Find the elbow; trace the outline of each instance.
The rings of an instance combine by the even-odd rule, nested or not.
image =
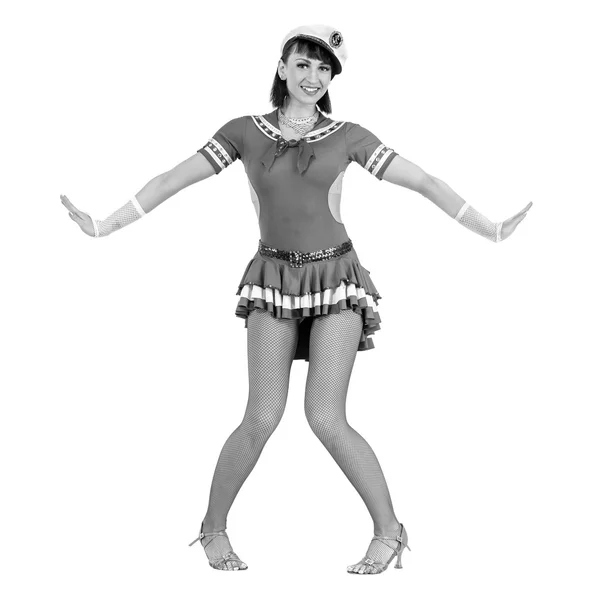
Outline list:
[[[425,197],[429,199],[433,196],[438,188],[439,180],[435,177],[423,171],[415,190],[416,191]]]

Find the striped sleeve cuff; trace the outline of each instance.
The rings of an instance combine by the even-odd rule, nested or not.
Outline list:
[[[385,171],[393,159],[397,154],[393,149],[381,144],[373,153],[365,165],[365,169],[380,180],[381,180]]]
[[[211,137],[206,144],[201,149],[197,150],[204,155],[214,168],[216,173],[217,174],[234,162],[232,158],[218,141]]]

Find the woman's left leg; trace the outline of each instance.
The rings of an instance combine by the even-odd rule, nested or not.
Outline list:
[[[344,309],[340,313],[314,317],[310,335],[309,364],[305,396],[305,414],[312,430],[323,444],[357,491],[365,503],[374,523],[374,535],[381,535],[395,538],[399,531],[400,525],[395,515],[387,483],[376,455],[365,439],[346,420],[346,397],[363,325],[362,317],[351,309]],[[381,541],[374,540],[367,551],[368,556],[379,562],[387,562],[393,551]],[[396,547],[398,542],[387,540],[392,547]],[[367,571],[372,568],[367,565],[362,569]]]

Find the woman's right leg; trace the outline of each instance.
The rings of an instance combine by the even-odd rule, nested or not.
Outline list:
[[[225,442],[216,466],[211,487],[208,508],[204,521],[203,532],[223,531],[226,527],[228,513],[242,485],[253,469],[267,441],[278,425],[283,415],[287,399],[290,372],[298,340],[298,319],[276,319],[267,310],[255,309],[248,314],[248,347],[249,396],[246,410],[242,421]],[[209,558],[220,556],[231,549],[226,536],[216,536],[206,549]]]

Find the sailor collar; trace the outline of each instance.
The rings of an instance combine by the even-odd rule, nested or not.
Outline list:
[[[297,164],[298,170],[301,175],[305,173],[315,155],[313,144],[332,134],[342,126],[345,122],[330,119],[321,113],[313,129],[299,139],[287,140],[282,136],[277,117],[277,109],[268,114],[252,116],[252,120],[261,133],[274,142],[267,150],[261,158],[261,162],[269,172],[276,159],[287,151],[288,147],[299,147]]]

